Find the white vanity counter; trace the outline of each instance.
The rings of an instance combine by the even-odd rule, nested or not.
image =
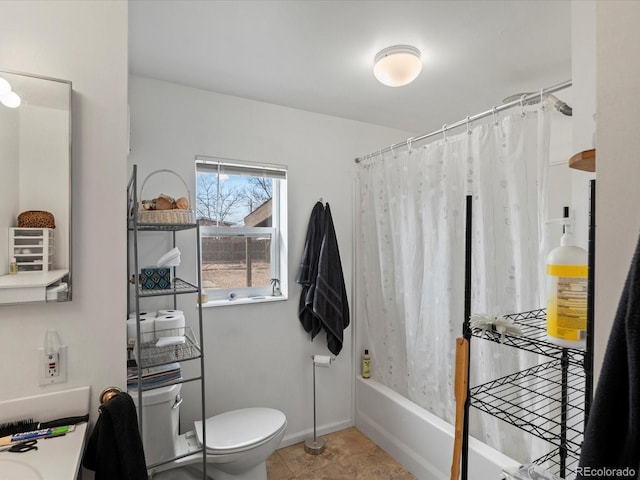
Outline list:
[[[37,445],[38,449],[22,453],[0,452],[0,471],[3,478],[19,480],[72,480],[77,478],[81,463],[88,427],[87,422],[76,425],[75,430],[63,436],[46,439],[39,439]],[[64,417],[85,415],[89,410],[89,401],[90,387],[80,387],[74,389],[0,402],[0,423],[32,418],[38,421],[48,421]]]

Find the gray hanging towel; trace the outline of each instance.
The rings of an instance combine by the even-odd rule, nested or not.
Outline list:
[[[318,264],[318,272],[315,284],[315,292],[313,298],[313,310],[316,316],[321,320],[323,328],[327,333],[327,347],[334,355],[338,355],[342,348],[343,340],[343,331],[349,324],[349,308],[337,240],[328,202],[325,208],[323,234]]]
[[[313,305],[319,257],[322,243],[324,224],[324,207],[321,202],[317,202],[314,206],[309,221],[305,243],[297,277],[296,282],[302,286],[299,302],[298,317],[305,331],[311,333],[312,340],[322,329],[322,324],[320,320],[313,311]]]
[[[581,451],[577,479],[602,478],[595,472],[607,470],[606,478],[638,479],[640,474],[640,242],[639,240],[632,262],[610,334],[597,387],[592,405]]]

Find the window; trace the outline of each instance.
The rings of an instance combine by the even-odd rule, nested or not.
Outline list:
[[[203,156],[196,156],[196,213],[201,235],[201,269],[203,290],[209,295],[209,301],[230,300],[249,298],[253,300],[271,297],[276,287],[285,297],[287,291],[286,278],[286,167],[276,165],[260,164]]]

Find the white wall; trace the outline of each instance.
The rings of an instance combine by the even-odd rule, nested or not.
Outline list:
[[[70,211],[68,205],[70,185],[68,169],[60,167],[65,166],[69,155],[69,114],[65,110],[29,105],[24,105],[19,108],[20,113],[19,192],[20,203],[17,212],[32,210],[46,210],[54,215],[56,227],[54,241],[55,248],[54,259],[55,268],[68,268],[68,258],[69,240],[68,235]],[[11,225],[16,226],[15,218]]]
[[[18,121],[19,115],[16,110],[2,107],[0,111],[0,123],[2,127],[0,131],[0,163],[1,167],[0,186],[3,200],[0,204],[0,225],[13,225],[19,206],[18,180],[19,176],[18,161],[19,151],[18,142],[19,130]],[[0,275],[7,274],[9,270],[8,247],[8,232],[0,232]]]
[[[98,392],[110,385],[125,386],[125,329],[113,328],[125,312],[124,292],[126,239],[124,218],[125,212],[126,156],[127,28],[127,2],[95,1],[89,2],[67,1],[4,1],[2,5],[3,26],[0,32],[0,67],[73,81],[73,302],[0,307],[0,364],[1,400],[64,389],[79,385],[91,385],[92,416],[97,418]],[[38,387],[36,348],[42,347],[47,328],[57,329],[63,342],[68,346],[68,383],[49,387]]]
[[[572,77],[573,103],[573,130],[572,141],[573,147],[570,153],[570,157],[577,153],[595,148],[596,108],[596,83],[595,46],[596,42],[595,25],[595,0],[573,0],[571,4]],[[571,182],[573,213],[575,217],[575,226],[574,230],[577,243],[584,248],[588,248],[589,203],[590,199],[589,181],[595,178],[595,174],[573,169],[571,175]]]
[[[640,216],[637,212],[640,204],[640,164],[638,157],[640,142],[637,100],[640,96],[640,57],[638,47],[640,43],[640,31],[637,26],[640,15],[640,2],[611,1],[596,3],[596,54],[597,140],[597,220],[595,350],[597,371],[600,366],[613,320],[640,231]]]
[[[207,411],[209,415],[244,406],[268,406],[281,409],[289,419],[285,443],[305,440],[313,430],[311,354],[328,354],[324,331],[311,343],[296,317],[300,288],[295,282],[310,213],[315,202],[321,197],[331,205],[347,288],[352,282],[352,183],[355,171],[354,158],[407,137],[405,132],[214,93],[140,77],[130,77],[131,149],[129,163],[139,165],[141,182],[150,171],[170,167],[183,177],[193,191],[195,184],[195,155],[206,155],[288,165],[288,187],[289,249],[288,262],[289,300],[280,302],[207,308],[204,313],[207,396]],[[318,424],[320,431],[341,428],[352,424],[352,393],[353,387],[352,354],[353,324],[345,332],[344,347],[331,369],[319,369],[317,373]],[[197,389],[185,384],[186,398],[182,412],[183,425],[187,426],[198,414]],[[152,196],[174,187],[165,193],[182,195],[179,181],[172,183],[170,177],[153,186],[144,186]],[[180,243],[184,269],[195,272],[194,242],[185,241]],[[196,318],[193,298],[179,306],[189,314],[192,325]],[[165,247],[152,246],[153,257]]]

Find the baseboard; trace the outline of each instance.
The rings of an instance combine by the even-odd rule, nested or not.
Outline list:
[[[309,438],[313,438],[313,428],[309,428],[298,432],[286,433],[279,447],[277,448],[282,448],[303,442]],[[351,419],[318,426],[316,428],[316,436],[321,436],[348,428],[354,425],[353,421]]]

